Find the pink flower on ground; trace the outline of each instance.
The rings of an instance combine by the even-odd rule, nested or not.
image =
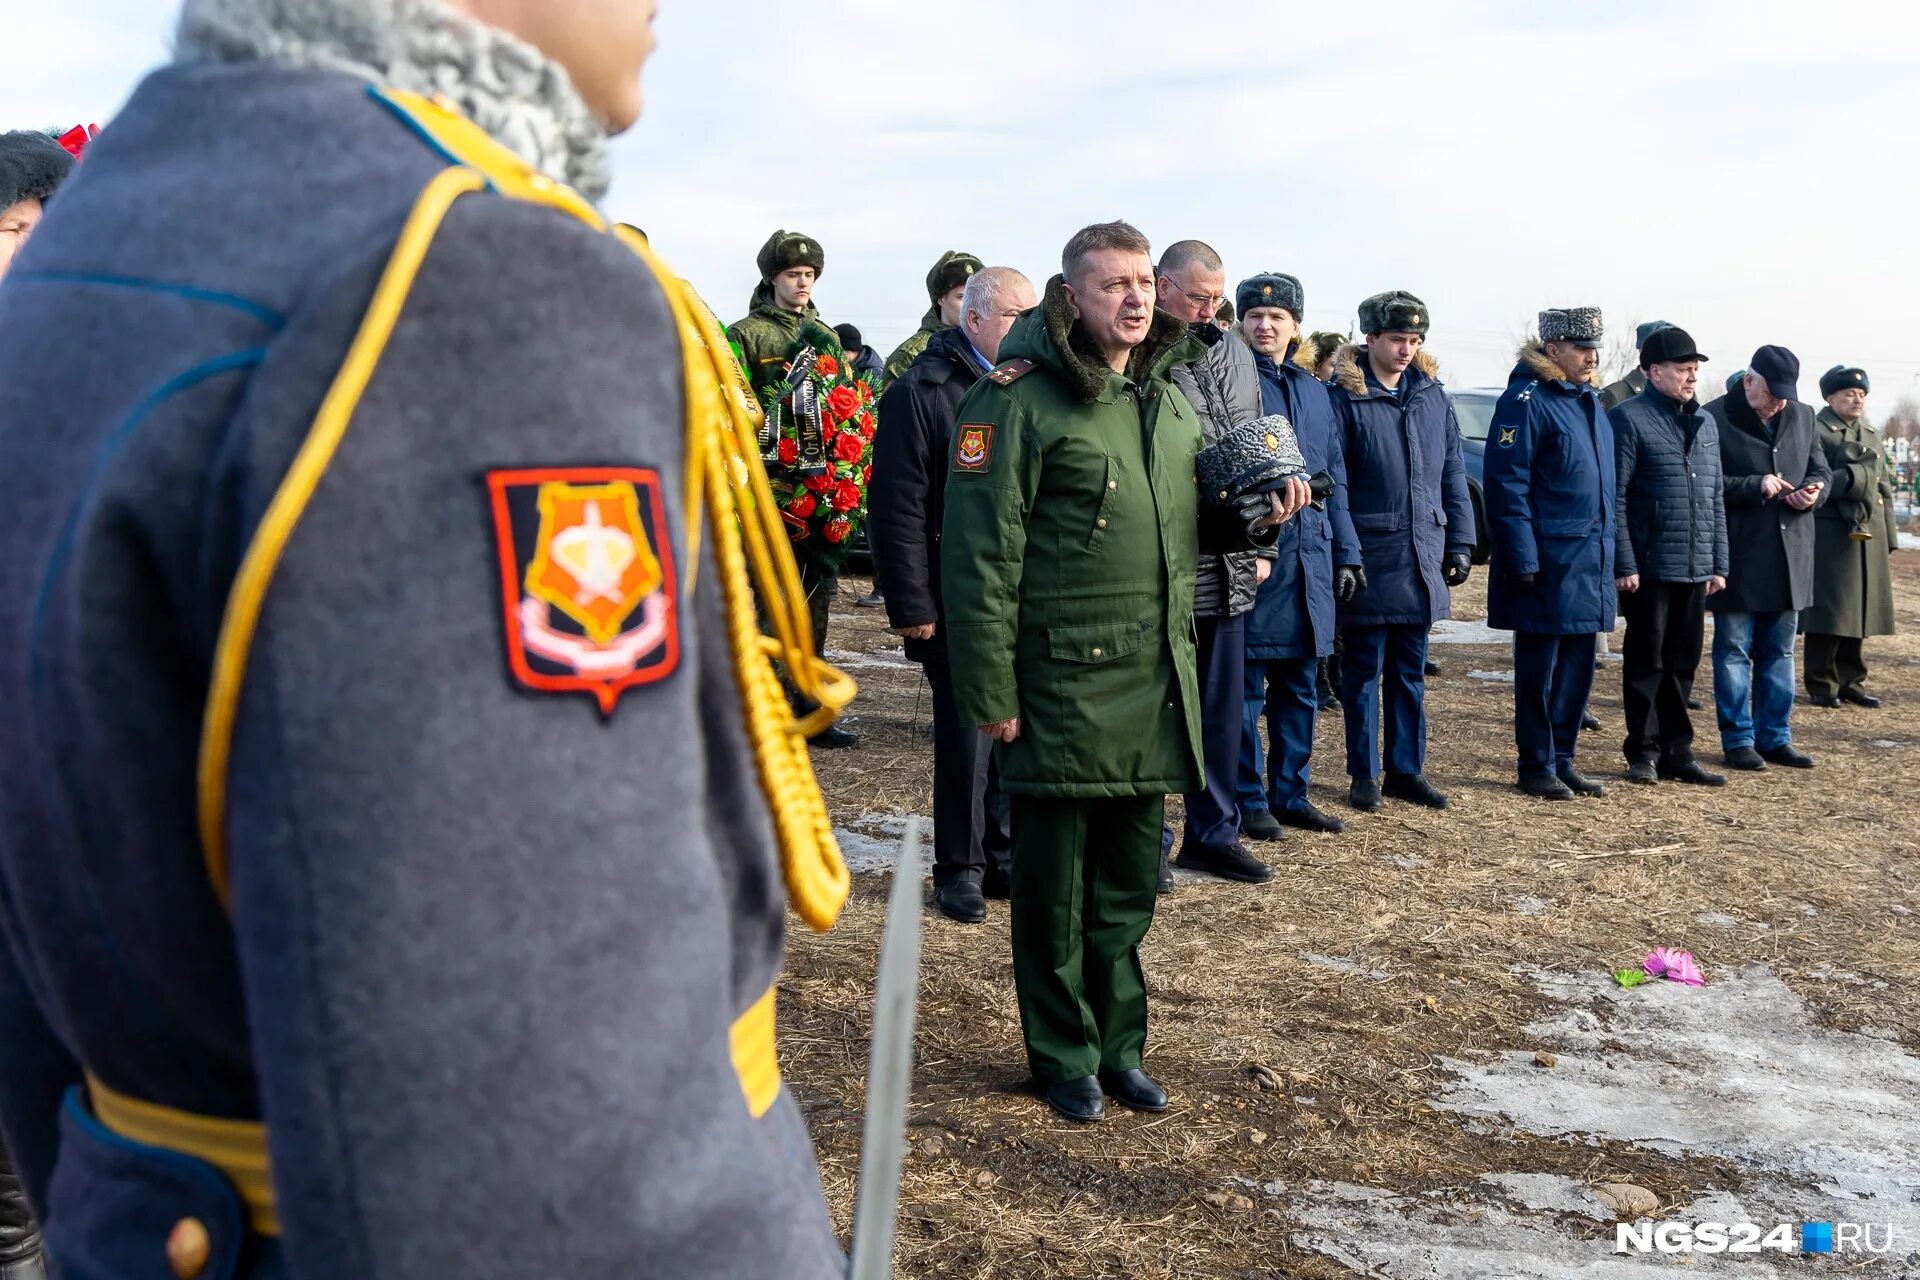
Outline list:
[[[1704,974],[1689,951],[1657,947],[1645,959],[1642,966],[1650,976],[1693,986],[1705,986]]]

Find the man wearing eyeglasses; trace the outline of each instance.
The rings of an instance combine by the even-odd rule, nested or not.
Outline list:
[[[894,633],[902,637],[907,658],[921,664],[931,687],[934,734],[934,908],[953,921],[975,925],[987,919],[986,899],[1009,897],[1009,803],[999,790],[989,739],[957,713],[941,603],[939,547],[948,465],[960,403],[975,383],[995,366],[1002,341],[1016,319],[1038,303],[1032,284],[1011,267],[990,267],[972,273],[965,284],[958,325],[933,334],[925,350],[881,397],[868,496],[872,541],[886,550],[876,561],[876,578]]]
[[[1246,623],[1261,584],[1272,571],[1274,551],[1231,550],[1211,544],[1203,527],[1196,573],[1194,600],[1197,676],[1200,693],[1204,772],[1201,790],[1185,796],[1184,834],[1176,864],[1225,879],[1251,883],[1270,881],[1273,870],[1241,844],[1237,786],[1243,706]],[[1232,427],[1261,416],[1260,379],[1252,351],[1240,335],[1222,332],[1213,321],[1225,298],[1225,270],[1219,255],[1202,241],[1184,240],[1167,247],[1156,270],[1157,306],[1182,322],[1207,350],[1203,359],[1175,367],[1171,376],[1200,416],[1204,438],[1210,444]],[[1295,478],[1281,498],[1288,519],[1307,503],[1307,487]],[[1170,872],[1163,864],[1160,884],[1162,893],[1171,887]]]

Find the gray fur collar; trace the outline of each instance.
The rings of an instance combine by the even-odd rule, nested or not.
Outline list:
[[[565,71],[526,42],[456,12],[434,0],[184,0],[176,37],[176,61],[260,62],[334,70],[423,95],[443,94],[495,139],[547,175],[568,183],[594,202],[604,197],[611,179],[605,132],[573,87]]]

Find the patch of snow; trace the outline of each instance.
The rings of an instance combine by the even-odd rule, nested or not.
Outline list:
[[[1392,861],[1396,867],[1405,870],[1411,870],[1425,867],[1430,865],[1429,861],[1416,855],[1401,854],[1393,856]]]
[[[1385,981],[1391,979],[1391,974],[1387,971],[1369,968],[1349,958],[1332,957],[1316,953],[1303,953],[1302,958],[1312,965],[1344,973],[1365,976],[1376,981]]]
[[[1478,681],[1511,684],[1515,682],[1515,671],[1510,670],[1470,670],[1468,674],[1469,678]]]
[[[1493,630],[1482,619],[1473,621],[1450,619],[1436,622],[1430,632],[1429,643],[1450,644],[1495,645],[1510,648],[1512,643],[1512,632]]]
[[[1739,927],[1741,922],[1736,918],[1723,913],[1713,912],[1707,912],[1695,916],[1696,922],[1718,928],[1732,929]]]
[[[1545,900],[1537,897],[1528,896],[1515,899],[1513,903],[1513,910],[1518,914],[1529,916],[1537,916],[1543,914],[1550,909],[1551,904]]]
[[[902,650],[892,649],[867,653],[830,649],[825,652],[825,660],[844,670],[883,669],[890,670],[917,669],[918,665],[906,659]]]
[[[1885,749],[1895,749],[1910,745],[1906,742],[1901,740],[1877,739],[1869,742],[1870,747]]]
[[[1897,548],[1902,551],[1911,550],[1920,550],[1920,536],[1906,531],[1899,531],[1897,535]]]
[[[834,828],[834,834],[848,869],[855,873],[892,872],[900,857],[909,815],[898,813],[887,814],[863,813]],[[932,859],[932,825],[930,819],[922,819],[922,874],[930,872]]]

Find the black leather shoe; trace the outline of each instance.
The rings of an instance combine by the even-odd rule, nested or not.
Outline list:
[[[962,924],[978,924],[987,918],[986,902],[980,887],[970,880],[961,879],[936,887],[933,897],[933,907],[944,916]]]
[[[1381,789],[1378,780],[1370,778],[1354,778],[1351,783],[1348,800],[1350,807],[1363,812],[1378,812],[1382,806]]]
[[[1430,677],[1441,674],[1442,668],[1440,663],[1431,659],[1427,659],[1424,665],[1424,675]]]
[[[1638,785],[1656,785],[1659,776],[1653,763],[1645,761],[1637,761],[1630,764],[1626,776],[1628,782]]]
[[[1839,701],[1869,709],[1879,708],[1882,704],[1881,699],[1856,688],[1842,689],[1839,695]]]
[[[1524,793],[1535,798],[1551,801],[1571,801],[1574,797],[1574,792],[1557,776],[1529,776],[1518,779],[1517,786]]]
[[[1827,695],[1809,694],[1804,700],[1807,704],[1817,707],[1828,709],[1839,708],[1842,704],[1838,697]]]
[[[1724,762],[1729,769],[1758,772],[1767,770],[1767,762],[1757,750],[1749,745],[1728,750],[1724,754]]]
[[[1448,797],[1434,788],[1422,774],[1387,774],[1382,789],[1383,795],[1437,810],[1443,810],[1449,807],[1450,801]]]
[[[1273,870],[1255,857],[1243,846],[1237,843],[1227,846],[1210,846],[1202,844],[1184,844],[1173,863],[1181,868],[1198,871],[1221,878],[1246,883],[1265,883],[1273,878]]]
[[[1279,822],[1298,829],[1317,833],[1336,834],[1344,832],[1345,826],[1341,820],[1321,810],[1309,801],[1300,807],[1283,810],[1278,816]]]
[[[1174,888],[1174,880],[1167,850],[1163,847],[1160,853],[1156,882],[1156,892],[1160,895],[1170,894]]]
[[[1323,668],[1319,677],[1316,688],[1316,702],[1319,710],[1339,710],[1342,703],[1337,691],[1327,677]]]
[[[1095,1075],[1088,1075],[1045,1088],[1042,1095],[1050,1108],[1065,1118],[1080,1122],[1096,1122],[1105,1118],[1105,1103],[1100,1081]]]
[[[1698,711],[1703,709],[1703,705],[1699,699],[1689,694],[1684,700],[1684,704],[1687,709],[1691,711]]]
[[[1243,837],[1254,840],[1267,841],[1279,839],[1284,832],[1281,824],[1268,810],[1249,810],[1243,814],[1240,826],[1240,833]]]
[[[832,725],[813,736],[810,740],[812,745],[825,749],[846,749],[858,747],[860,740],[858,736],[842,726]]]
[[[1599,730],[1603,727],[1601,722],[1589,711],[1583,711],[1582,715],[1581,730],[1590,732]]]
[[[1144,1070],[1136,1068],[1122,1071],[1102,1071],[1098,1077],[1099,1084],[1115,1101],[1132,1110],[1157,1113],[1166,1110],[1169,1101],[1165,1092]]]
[[[1725,786],[1726,780],[1725,776],[1709,772],[1694,759],[1681,762],[1659,766],[1656,771],[1661,780],[1711,787]]]
[[[989,865],[984,871],[982,877],[981,890],[983,897],[992,900],[1006,900],[1011,898],[1010,870]]]
[[[856,607],[869,608],[885,607],[885,599],[877,589],[867,595],[854,600]]]
[[[1588,778],[1570,766],[1558,771],[1557,779],[1576,796],[1598,797],[1606,795],[1605,787],[1600,783]]]
[[[1811,769],[1816,765],[1813,758],[1799,751],[1790,744],[1784,744],[1761,753],[1766,761],[1785,767],[1800,769]]]

